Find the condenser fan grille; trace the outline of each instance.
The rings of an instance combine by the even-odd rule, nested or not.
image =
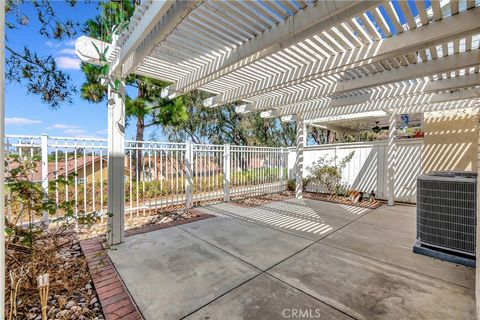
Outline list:
[[[461,173],[454,173],[447,175],[436,174],[420,176],[417,181],[417,238],[423,244],[455,252],[475,256],[476,234],[476,178],[467,177]]]

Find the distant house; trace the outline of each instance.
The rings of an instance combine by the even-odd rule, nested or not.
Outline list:
[[[166,162],[164,157],[161,160],[157,158],[156,162],[152,159],[143,158],[144,164],[140,178],[143,181],[165,180],[178,175],[179,177],[185,174],[185,165],[183,161],[175,158],[169,158]],[[218,174],[222,172],[222,168],[214,159],[200,158],[196,158],[194,163],[192,165],[192,176],[209,176]]]
[[[233,169],[236,171],[244,171],[256,169],[266,168],[271,167],[277,165],[274,163],[269,163],[268,159],[256,157],[250,157],[252,158],[239,159],[239,161],[235,163],[233,163]]]
[[[71,177],[77,172],[77,182],[78,184],[106,181],[108,176],[107,161],[107,157],[93,156],[87,156],[85,157],[81,157],[66,159],[59,159],[55,164],[55,161],[49,161],[48,166],[48,180],[51,181],[55,180],[57,176],[62,178]],[[30,179],[34,182],[42,182],[42,165],[40,161],[36,165],[35,171]],[[125,165],[125,176],[128,177],[129,173],[129,168]],[[14,167],[18,165],[14,162],[10,165]]]

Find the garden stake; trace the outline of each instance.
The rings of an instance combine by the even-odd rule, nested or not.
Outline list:
[[[10,273],[11,288],[10,295],[10,308],[9,319],[11,320],[13,316],[17,317],[17,302],[16,304],[18,293],[18,291],[22,278],[28,273],[28,269],[25,273],[22,266],[20,269],[20,273],[18,275],[12,270]]]
[[[37,277],[37,282],[40,298],[41,307],[42,311],[42,318],[43,320],[47,320],[47,302],[49,286],[49,275],[50,274],[46,273]]]
[[[15,305],[16,307],[16,302],[14,305],[15,300],[14,298],[15,292],[15,276],[13,272],[14,271],[10,271],[10,279],[11,283],[10,292],[10,305],[9,320],[13,319],[12,318],[12,314],[15,313],[16,316],[16,312],[13,311],[14,307]]]

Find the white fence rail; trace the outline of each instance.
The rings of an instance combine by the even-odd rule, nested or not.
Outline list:
[[[387,141],[379,141],[375,142],[335,144],[331,145],[308,146],[304,149],[304,168],[311,166],[313,162],[324,156],[330,159],[336,157],[340,160],[348,155],[352,152],[354,152],[352,160],[347,164],[342,173],[343,184],[350,188],[368,193],[374,191],[378,199],[387,199]],[[409,139],[396,141],[397,149],[397,154],[394,189],[396,201],[416,203],[416,177],[421,174],[422,170],[421,165],[421,155],[423,139]],[[295,155],[295,151],[290,151],[289,159],[289,164],[290,174],[294,171],[293,167]],[[304,176],[308,174],[305,169]]]
[[[239,198],[281,191],[286,189],[286,178],[288,149],[277,148],[180,143],[126,141],[124,174],[125,188],[125,212],[128,217],[154,213],[160,210],[170,211]],[[98,212],[103,215],[107,212],[108,168],[108,152],[106,139],[96,139],[61,137],[7,135],[6,140],[6,159],[13,159],[13,155],[24,157],[38,157],[35,172],[30,179],[41,184],[57,204],[71,200],[75,202],[75,212]],[[39,220],[43,217],[26,217],[21,212],[21,206],[7,207],[7,217],[18,216],[21,224],[27,219]],[[58,178],[74,180],[71,185],[53,185]],[[56,216],[62,216],[61,210],[57,209]],[[9,195],[7,186],[7,204]]]

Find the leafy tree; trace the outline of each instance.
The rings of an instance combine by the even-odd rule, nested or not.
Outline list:
[[[127,85],[137,88],[137,97],[134,99],[130,97],[126,97],[126,110],[127,120],[134,118],[136,121],[136,141],[143,141],[144,137],[144,131],[147,127],[160,124],[170,124],[174,125],[187,119],[186,109],[183,105],[183,98],[179,98],[172,100],[164,99],[160,97],[161,90],[169,84],[165,81],[150,79],[142,76],[132,75],[126,79]],[[100,4],[102,10],[100,14],[86,22],[84,32],[90,36],[107,42],[111,42],[112,32],[114,27],[129,19],[133,13],[136,1],[122,1],[121,3],[111,2],[104,2]],[[101,67],[89,64],[83,63],[81,67],[86,77],[85,81],[81,88],[81,95],[83,99],[97,103],[105,100],[107,93],[107,87],[101,84],[100,78],[102,74]]]
[[[16,49],[11,46],[7,36],[5,45],[6,55],[6,64],[5,75],[7,81],[20,84],[26,86],[29,93],[39,95],[43,101],[53,108],[57,108],[63,102],[72,102],[72,98],[76,91],[75,87],[71,84],[69,75],[58,69],[54,57],[51,55],[44,56],[38,53],[31,51],[27,45],[20,49]],[[10,30],[15,30],[29,26],[32,17],[25,13],[26,6],[33,6],[34,14],[40,25],[38,32],[47,39],[62,40],[70,38],[76,35],[78,24],[70,20],[63,20],[55,11],[50,0],[8,0],[4,2],[6,15],[6,28]],[[74,0],[64,1],[64,5],[74,7],[77,1]]]
[[[331,130],[318,128],[319,127],[310,126],[312,127],[309,127],[308,137],[316,144],[326,144],[333,139],[332,134],[333,136],[333,132]]]
[[[165,81],[150,79],[142,76],[132,75],[126,79],[126,85],[137,88],[137,94],[136,98],[126,97],[126,114],[127,122],[134,119],[136,127],[136,140],[140,141],[139,147],[142,146],[141,142],[144,141],[144,132],[147,127],[158,125],[176,125],[184,121],[188,118],[182,97],[172,100],[164,99],[160,97],[161,90],[169,84]],[[121,3],[109,2],[101,2],[101,13],[93,19],[88,20],[85,25],[84,31],[87,35],[111,43],[112,33],[115,27],[121,25],[130,18],[134,11],[136,1],[122,1]],[[98,103],[106,100],[107,91],[107,87],[101,83],[102,67],[88,64],[82,63],[81,68],[87,78],[81,88],[81,94],[82,98],[91,102]],[[136,161],[139,171],[141,167],[141,151],[136,154]]]
[[[240,145],[285,146],[292,146],[295,142],[295,123],[283,123],[278,119],[265,119],[260,117],[258,113],[254,113],[240,114],[235,112],[235,104],[231,104],[217,108],[204,107],[203,100],[208,97],[207,93],[199,91],[194,91],[189,94],[184,96],[188,117],[188,121],[180,122],[176,125],[167,124],[162,127],[163,132],[170,141],[181,142],[189,140],[195,143],[203,143],[207,142],[221,144],[226,143]]]

